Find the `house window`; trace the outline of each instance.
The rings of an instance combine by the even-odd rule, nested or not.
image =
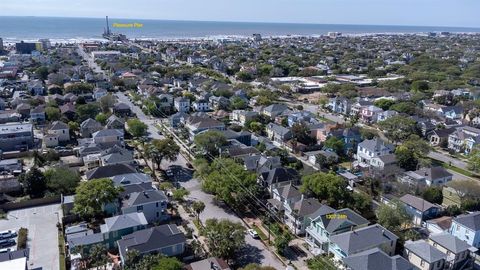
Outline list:
[[[159,207],[159,203],[157,201],[156,203],[156,207],[158,208]]]
[[[139,212],[143,211],[143,206],[137,206],[137,212]]]
[[[159,212],[156,212],[156,216],[158,219],[159,215]]]
[[[422,267],[425,266],[425,261],[423,260],[422,259],[420,264]]]

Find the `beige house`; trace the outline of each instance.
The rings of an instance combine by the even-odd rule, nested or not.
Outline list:
[[[431,245],[424,240],[413,241],[407,241],[405,244],[405,248],[404,257],[411,263],[417,267],[421,270],[443,270],[445,265],[446,255]]]
[[[444,254],[446,255],[446,269],[461,269],[463,270],[472,269],[473,265],[470,259],[470,252],[471,246],[465,242],[450,234],[445,232],[442,233],[432,234],[428,240],[428,243]]]

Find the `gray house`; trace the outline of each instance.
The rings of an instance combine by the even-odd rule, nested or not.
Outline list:
[[[146,218],[149,223],[152,223],[165,220],[169,218],[167,211],[168,198],[163,191],[155,190],[148,190],[141,192],[134,192],[128,195],[126,199],[123,201],[122,212],[123,214],[139,212],[143,212]]]
[[[416,270],[418,269],[404,258],[398,255],[390,256],[378,248],[374,248],[348,257],[343,259],[343,262],[347,270]]]
[[[34,142],[33,125],[31,124],[8,123],[0,125],[0,149],[3,151],[10,151],[27,150],[33,147]]]
[[[102,129],[103,128],[101,124],[98,122],[90,118],[88,118],[80,124],[80,133],[82,137],[87,138],[91,136],[94,133]]]
[[[134,249],[138,251],[140,255],[145,255],[153,253],[159,253],[168,256],[174,256],[182,254],[185,250],[186,240],[185,235],[173,224],[160,225],[161,226],[144,229],[122,237],[123,238],[117,241],[121,260],[124,264],[128,251]]]

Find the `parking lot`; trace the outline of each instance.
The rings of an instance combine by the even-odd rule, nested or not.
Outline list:
[[[56,223],[62,218],[61,205],[59,204],[43,206],[11,211],[9,212],[6,220],[0,220],[0,231],[11,230],[17,230],[23,227],[28,229],[28,238],[27,247],[30,248],[30,257],[28,263],[28,268],[31,269],[54,270],[59,269],[59,260],[58,239]]]

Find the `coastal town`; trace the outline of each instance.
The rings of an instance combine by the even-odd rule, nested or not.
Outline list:
[[[480,269],[480,75],[480,34],[445,33],[349,35],[333,32],[315,37],[265,37],[261,36],[166,40],[130,40],[123,36],[115,36],[107,29],[101,42],[52,43],[49,39],[11,43],[0,41],[0,270],[50,269],[269,270],[295,269],[330,270],[457,270]]]

